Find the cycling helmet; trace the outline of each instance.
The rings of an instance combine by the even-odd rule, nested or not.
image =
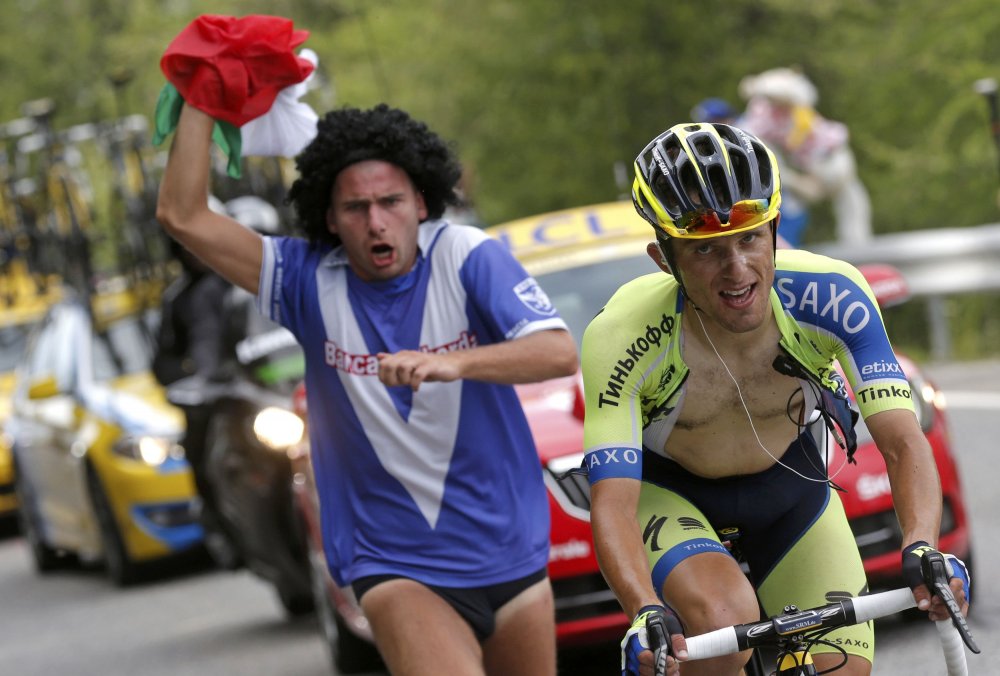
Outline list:
[[[234,198],[227,201],[224,206],[226,213],[246,227],[262,235],[277,235],[281,233],[280,217],[278,211],[273,204],[255,195],[247,195]]]
[[[756,137],[736,127],[718,123],[686,123],[673,126],[652,140],[637,157],[634,164],[635,176],[632,193],[635,208],[659,233],[668,237],[699,239],[731,235],[755,228],[774,219],[778,213],[781,200],[777,161],[773,153]]]

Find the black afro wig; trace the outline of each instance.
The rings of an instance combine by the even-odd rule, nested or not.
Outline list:
[[[447,206],[459,204],[461,200],[455,189],[461,175],[461,167],[450,147],[423,123],[413,119],[404,111],[381,104],[369,110],[346,108],[330,111],[318,122],[316,138],[295,158],[299,177],[289,191],[288,202],[293,205],[298,218],[298,225],[312,243],[328,242],[339,246],[339,238],[328,231],[326,219],[334,182],[339,172],[351,164],[372,159],[385,161],[403,168],[423,197],[430,219],[440,218]]]

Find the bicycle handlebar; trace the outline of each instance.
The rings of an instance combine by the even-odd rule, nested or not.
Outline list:
[[[698,660],[732,654],[760,646],[773,645],[782,636],[861,623],[900,612],[915,607],[915,601],[909,587],[893,590],[836,602],[808,610],[791,612],[758,622],[731,626],[703,634],[686,638],[688,660]],[[949,676],[964,676],[968,674],[963,640],[958,630],[950,620],[936,622],[942,644]]]

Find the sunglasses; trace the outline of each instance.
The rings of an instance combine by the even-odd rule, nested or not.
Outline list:
[[[767,219],[770,204],[769,200],[760,199],[756,200],[745,200],[735,203],[730,212],[729,220],[726,224],[721,221],[717,212],[706,209],[684,214],[675,222],[676,230],[685,235],[703,237],[724,235],[736,232],[762,224]]]

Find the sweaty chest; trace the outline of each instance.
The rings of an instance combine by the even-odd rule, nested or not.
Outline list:
[[[799,419],[802,399],[798,380],[777,373],[771,366],[772,359],[758,359],[754,364],[747,364],[748,359],[729,366],[729,373],[719,361],[696,360],[691,364],[684,401],[677,422],[677,428],[689,430],[721,430],[732,429],[733,422],[742,421],[745,426],[748,411],[755,421],[763,423],[774,420]]]

